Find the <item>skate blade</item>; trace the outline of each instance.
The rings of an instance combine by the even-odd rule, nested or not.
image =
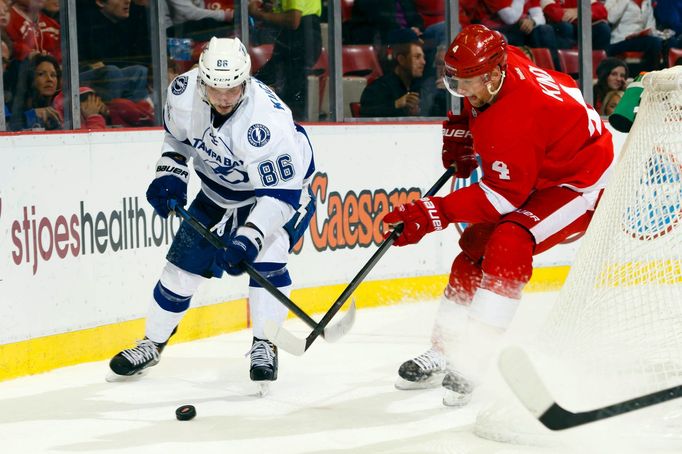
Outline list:
[[[261,382],[256,382],[257,388],[256,396],[261,398],[267,396],[270,392],[270,381],[259,381]]]
[[[444,394],[442,402],[444,406],[453,408],[464,407],[470,402],[472,397],[472,393],[463,394],[451,390],[445,389],[445,394]]]
[[[395,388],[399,390],[414,390],[431,389],[441,386],[444,375],[444,372],[439,374],[435,374],[425,380],[420,381],[416,382],[406,380],[399,376],[395,383]]]
[[[133,375],[120,375],[110,370],[105,378],[106,382],[112,383],[119,382],[125,382],[134,381],[139,379],[148,373],[148,369],[144,369]]]

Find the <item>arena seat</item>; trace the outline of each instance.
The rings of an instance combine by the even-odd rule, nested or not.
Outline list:
[[[342,49],[342,58],[343,76],[351,76],[364,77],[368,84],[384,74],[382,71],[373,46],[371,45],[344,45]]]
[[[254,74],[271,58],[273,52],[274,44],[261,44],[263,45],[249,47],[248,52],[251,57],[252,67],[251,73]]]
[[[670,48],[669,52],[668,53],[668,67],[670,67],[682,64],[682,49],[678,48]]]
[[[560,64],[560,69],[561,71],[570,75],[575,78],[578,78],[579,70],[579,53],[578,49],[559,49],[558,52]],[[606,56],[606,52],[603,50],[596,50],[592,52],[592,78],[597,78],[596,69],[598,65]]]
[[[551,54],[549,49],[545,48],[529,48],[532,54],[535,61],[536,66],[540,68],[554,70],[556,69],[553,62]]]

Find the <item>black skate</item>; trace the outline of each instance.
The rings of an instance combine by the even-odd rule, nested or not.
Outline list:
[[[443,405],[451,407],[461,407],[467,405],[471,399],[474,387],[472,382],[466,378],[459,372],[448,370],[442,382],[442,385],[445,390],[445,393],[443,397]]]
[[[432,348],[426,352],[414,358],[403,363],[398,370],[399,377],[395,384],[396,388],[402,390],[425,389],[436,387],[441,384],[446,370],[446,358],[442,353]]]
[[[111,370],[106,380],[110,382],[120,381],[124,381],[146,373],[146,369],[159,363],[161,353],[165,347],[167,342],[161,343],[156,343],[145,337],[143,340],[137,341],[137,346],[133,348],[124,350],[119,353],[112,358],[109,365]]]
[[[251,363],[250,370],[250,376],[251,380],[258,383],[260,389],[259,394],[263,396],[268,393],[269,389],[268,384],[277,379],[278,365],[278,356],[277,347],[269,341],[254,337],[253,340],[251,350],[249,351]]]

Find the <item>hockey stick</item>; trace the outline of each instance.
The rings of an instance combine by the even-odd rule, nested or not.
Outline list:
[[[674,399],[682,397],[682,385],[672,387],[614,404],[592,410],[574,413],[560,406],[553,398],[541,379],[526,353],[518,347],[509,347],[500,354],[498,365],[504,379],[521,402],[543,425],[552,430],[562,430],[609,418]]]
[[[399,225],[382,243],[377,250],[340,295],[310,334],[304,339],[298,338],[281,326],[266,321],[265,329],[268,339],[284,350],[296,355],[302,355],[322,332],[329,323],[368,274],[387,251],[402,231],[402,225]],[[453,167],[447,169],[432,187],[428,190],[424,196],[431,196],[437,193],[440,189],[452,176],[455,170]],[[347,332],[339,332],[345,325],[341,323],[333,328],[334,336],[340,337]],[[354,312],[355,307],[353,302],[351,308]]]
[[[310,328],[317,329],[318,323],[313,319],[285,295],[250,264],[243,262],[243,267],[246,273],[281,303],[307,324]],[[183,207],[177,205],[173,199],[169,204],[172,210],[177,214],[213,246],[218,249],[224,249],[225,245],[218,236],[207,228],[195,218]],[[343,319],[337,324],[331,327],[332,334],[327,337],[327,330],[324,330],[323,337],[331,342],[337,340],[349,330],[354,321],[354,313],[355,309],[354,306],[348,311],[353,313]],[[270,320],[268,322],[277,325]]]

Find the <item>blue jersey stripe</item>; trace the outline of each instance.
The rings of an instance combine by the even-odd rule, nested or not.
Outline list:
[[[205,175],[195,169],[197,174],[201,180],[207,187],[226,200],[235,201],[244,201],[258,195],[253,190],[243,191],[236,191],[226,187],[210,179]]]
[[[256,197],[260,197],[267,196],[275,198],[284,202],[290,205],[295,209],[298,209],[300,205],[301,189],[256,189],[255,192]]]

